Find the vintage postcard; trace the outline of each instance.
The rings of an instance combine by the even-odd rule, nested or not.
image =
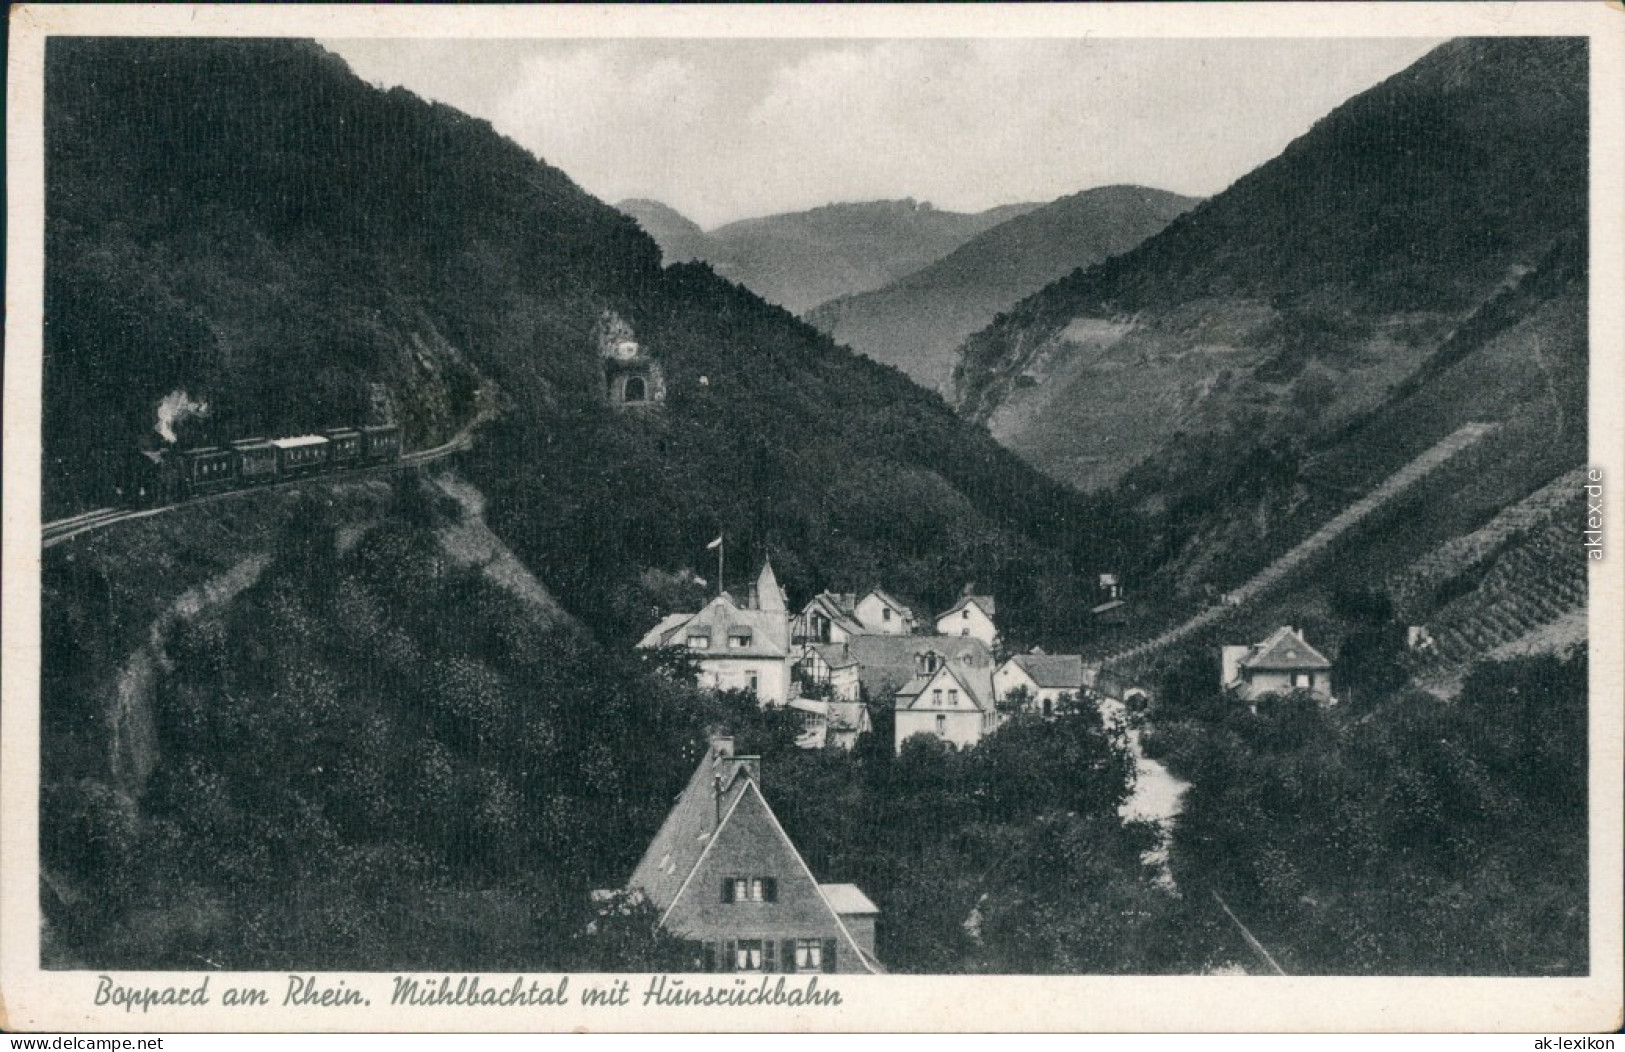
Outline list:
[[[1622,367],[1625,344],[1625,10],[1582,3],[432,8],[21,5],[10,12],[5,416],[3,761],[0,765],[0,1028],[28,1031],[1606,1031],[1621,1025]]]

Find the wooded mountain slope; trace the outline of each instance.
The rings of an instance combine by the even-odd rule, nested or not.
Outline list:
[[[947,391],[959,344],[1015,303],[1074,270],[1130,250],[1196,203],[1196,199],[1144,187],[1111,185],[1070,195],[1012,218],[976,236],[937,262],[877,290],[838,297],[805,314],[807,320],[839,341],[875,359],[898,367],[929,389]]]
[[[1460,40],[1439,47],[1410,68],[1345,103],[1271,161],[1188,213],[1133,251],[1051,285],[966,343],[954,383],[961,410],[1053,476],[1090,489],[1108,485],[1150,458],[1178,486],[1205,448],[1230,461],[1247,446],[1322,436],[1382,407],[1471,317],[1536,275],[1560,245],[1585,234],[1587,172],[1587,53],[1584,41],[1504,38]]]

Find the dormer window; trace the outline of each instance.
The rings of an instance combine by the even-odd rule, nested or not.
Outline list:
[[[752,635],[750,631],[735,631],[730,633],[729,638],[729,647],[732,649],[742,649],[749,648],[752,643]]]
[[[704,650],[709,649],[710,639],[709,635],[701,634],[692,634],[687,637],[686,644],[689,649],[700,650]]]

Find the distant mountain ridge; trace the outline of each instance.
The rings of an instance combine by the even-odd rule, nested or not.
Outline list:
[[[926,387],[947,392],[958,343],[1023,298],[1076,269],[1128,251],[1161,229],[1200,200],[1150,188],[1118,185],[1082,191],[1022,213],[974,237],[943,258],[878,290],[838,297],[807,312],[806,319],[836,339],[877,360],[897,366]]]
[[[742,284],[765,299],[798,314],[838,296],[878,288],[938,260],[982,232],[1038,206],[1033,204],[1008,204],[976,213],[951,212],[911,199],[836,203],[805,211],[739,220],[706,232],[672,208],[659,202],[636,199],[621,202],[616,206],[636,220],[660,244],[666,264],[694,259],[708,263],[722,276]]]

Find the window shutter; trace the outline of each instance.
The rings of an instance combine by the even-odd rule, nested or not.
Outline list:
[[[822,962],[822,970],[827,973],[833,973],[837,971],[836,964],[837,940],[833,938],[826,938],[823,943]]]
[[[721,971],[726,972],[732,972],[736,970],[736,943],[731,940],[723,942],[723,958]]]
[[[777,885],[776,878],[772,877],[767,877],[763,879],[763,899],[767,902],[777,902]]]
[[[773,939],[765,939],[763,943],[763,971],[770,973],[777,971],[775,960],[777,945]]]
[[[796,971],[796,939],[783,939],[782,944],[782,970],[787,973],[792,973]]]
[[[734,902],[733,891],[734,886],[732,879],[724,878],[721,883],[720,901],[725,904]]]

